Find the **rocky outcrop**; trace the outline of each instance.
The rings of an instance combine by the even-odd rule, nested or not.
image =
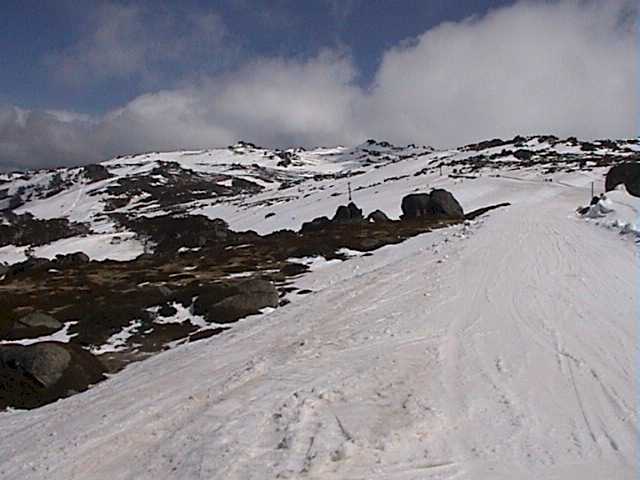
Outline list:
[[[234,286],[230,286],[222,284],[214,284],[201,292],[194,304],[194,313],[205,316],[208,321],[223,324],[235,322],[244,317],[259,313],[261,309],[268,307],[277,307],[279,302],[279,295],[274,285],[270,281],[259,279],[251,279]]]
[[[308,233],[321,231],[332,225],[338,225],[362,223],[365,222],[362,210],[353,202],[349,202],[349,205],[342,205],[338,207],[332,219],[325,216],[315,218],[312,221],[303,223],[300,233]]]
[[[107,169],[103,165],[97,164],[90,164],[83,167],[83,171],[84,175],[91,183],[99,181],[108,179],[112,176]]]
[[[628,192],[633,196],[640,197],[640,163],[636,162],[626,162],[612,167],[608,172],[606,176],[605,187],[605,191],[610,191],[614,189],[620,184],[624,184]]]
[[[342,205],[338,207],[334,216],[331,221],[336,224],[357,223],[364,221],[363,213],[361,209],[356,206],[353,202],[350,202],[347,206]]]
[[[422,219],[460,219],[464,218],[464,213],[462,207],[451,193],[443,189],[434,189],[431,193],[411,194],[404,197],[401,204],[403,220]]]
[[[74,345],[55,342],[41,342],[29,346],[15,345],[0,345],[0,408],[33,408],[87,389],[91,385],[104,379],[104,367],[93,355]]]
[[[74,222],[70,222],[65,218],[57,218],[44,220],[35,218],[31,213],[25,213],[20,215],[12,214],[4,214],[8,224],[0,225],[0,247],[8,245],[25,246],[27,245],[36,246],[47,244],[61,239],[88,234],[90,231],[88,225]]]
[[[156,245],[155,250],[161,252],[175,252],[178,248],[185,247],[190,248],[201,247],[207,244],[223,242],[229,239],[232,235],[227,223],[221,219],[210,219],[203,215],[186,215],[178,216],[169,214],[155,217],[141,218],[131,222],[125,222],[126,226]]]

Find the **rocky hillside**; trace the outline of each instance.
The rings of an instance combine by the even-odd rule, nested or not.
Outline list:
[[[607,168],[639,157],[640,145],[636,140],[587,142],[545,136],[489,141],[444,151],[412,145],[401,147],[371,140],[355,148],[269,150],[242,142],[222,150],[135,154],[90,166],[0,175],[0,407],[30,408],[83,389],[128,364],[174,346],[224,334],[239,320],[304,300],[312,291],[298,285],[305,273],[359,256],[432,230],[470,222],[491,208],[525,200],[529,190],[519,188],[518,183],[563,185],[568,179],[584,178],[584,189],[595,178],[601,190]],[[44,382],[39,372],[49,372]]]

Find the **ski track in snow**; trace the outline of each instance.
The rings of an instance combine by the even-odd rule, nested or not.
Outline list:
[[[584,190],[567,186],[522,183],[521,202],[482,218],[463,235],[460,225],[427,234],[378,250],[373,256],[353,258],[312,272],[296,283],[315,292],[286,307],[240,323],[228,334],[174,349],[135,365],[86,392],[30,412],[11,412],[0,415],[0,477],[4,479],[364,479],[495,480],[528,479],[635,479],[637,423],[634,386],[636,343],[636,254],[633,242],[575,217],[572,210],[584,199]]]

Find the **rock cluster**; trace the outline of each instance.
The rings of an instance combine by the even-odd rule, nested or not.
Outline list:
[[[331,219],[332,223],[339,224],[359,223],[364,221],[363,213],[361,209],[356,206],[355,203],[351,202],[347,206],[342,205],[338,207],[332,220]]]
[[[402,200],[404,217],[418,221],[391,220],[382,210],[376,210],[365,216],[362,209],[352,202],[338,207],[332,217],[319,217],[305,224],[300,232],[282,231],[263,236],[253,232],[233,232],[223,220],[212,220],[202,216],[160,216],[135,220],[135,229],[142,238],[147,238],[155,244],[156,254],[143,256],[129,263],[92,262],[82,253],[61,255],[52,260],[33,258],[10,267],[5,282],[32,281],[32,290],[12,300],[0,298],[0,339],[14,341],[48,335],[63,328],[63,323],[75,321],[71,343],[42,342],[27,346],[9,344],[0,346],[0,407],[32,408],[82,390],[103,378],[104,371],[115,372],[137,352],[149,353],[162,350],[168,343],[183,339],[194,341],[222,333],[232,323],[269,307],[276,307],[283,304],[276,286],[286,277],[304,273],[309,268],[290,259],[320,255],[326,258],[338,258],[340,249],[345,248],[366,252],[436,228],[440,220],[459,219],[463,210],[449,192],[436,190],[429,194],[409,195]],[[85,348],[107,344],[111,336],[134,324],[139,325],[127,342],[128,350],[95,357]],[[156,321],[173,317],[184,308],[212,324],[208,329],[187,321]],[[53,270],[54,279],[63,283],[60,289],[50,289],[45,300],[38,296],[40,279]],[[243,281],[229,279],[230,273],[259,272],[261,277]],[[106,279],[109,284],[85,282],[92,278]],[[56,318],[45,312],[55,312]]]
[[[411,194],[406,196],[402,199],[401,209],[403,213],[401,218],[404,220],[410,220],[427,218],[432,219],[460,219],[464,218],[464,212],[461,206],[452,194],[446,190],[442,189],[435,189],[428,193]]]
[[[415,220],[419,219],[432,220],[458,220],[464,218],[464,211],[460,204],[449,191],[442,189],[435,189],[428,193],[410,194],[404,197],[401,204],[402,212],[401,220]],[[382,210],[376,210],[372,212],[365,218],[361,209],[351,202],[349,204],[339,206],[331,220],[327,216],[318,217],[302,225],[301,233],[313,233],[335,225],[374,223],[382,224],[391,221]]]

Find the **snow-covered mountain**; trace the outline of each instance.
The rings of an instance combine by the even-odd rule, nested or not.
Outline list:
[[[21,173],[0,174],[0,210],[8,210],[17,215],[29,214],[38,220],[63,219],[86,226],[77,236],[65,231],[58,233],[61,238],[51,242],[35,228],[33,238],[22,238],[12,243],[11,233],[0,232],[0,261],[11,264],[25,259],[28,247],[38,257],[52,258],[57,254],[84,251],[93,259],[129,260],[144,252],[144,245],[124,220],[170,214],[201,214],[211,218],[223,218],[235,230],[252,230],[263,234],[286,228],[298,230],[304,222],[320,215],[329,215],[346,198],[350,182],[355,202],[366,210],[381,208],[396,219],[400,213],[399,197],[416,189],[449,186],[464,196],[474,195],[477,189],[457,188],[468,177],[508,173],[516,170],[537,179],[582,169],[608,165],[640,152],[638,141],[580,142],[574,139],[561,140],[550,136],[513,139],[509,141],[493,140],[456,149],[441,151],[416,146],[396,147],[386,142],[371,141],[354,148],[269,150],[242,142],[226,149],[142,154],[115,158],[98,165]],[[11,220],[4,216],[3,223],[7,226]]]
[[[574,211],[604,189],[604,176],[612,165],[637,160],[640,144],[635,140],[587,142],[538,136],[489,141],[448,150],[371,141],[354,148],[270,150],[243,143],[222,150],[158,153],[121,157],[93,166],[0,175],[0,261],[11,264],[0,287],[5,303],[20,314],[30,301],[62,320],[65,326],[42,337],[4,339],[2,344],[52,340],[72,343],[119,367],[163,349],[171,349],[127,368],[88,391],[32,411],[11,411],[0,414],[0,471],[2,478],[221,478],[503,479],[524,478],[593,479],[635,477],[637,423],[635,408],[635,220],[640,203],[623,189],[611,192],[593,215],[580,216]],[[294,233],[316,217],[329,216],[352,199],[366,214],[378,209],[398,220],[403,196],[436,188],[451,191],[466,212],[507,202],[511,205],[470,220],[420,226],[395,221],[355,235],[347,224],[329,232]],[[248,289],[245,278],[267,278],[278,287],[278,304],[239,322],[212,322],[203,284]],[[97,262],[55,256],[82,251]]]

